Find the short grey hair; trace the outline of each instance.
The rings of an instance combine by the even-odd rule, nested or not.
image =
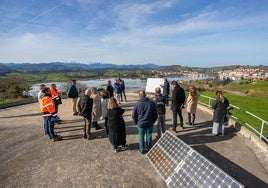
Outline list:
[[[85,95],[91,95],[91,89],[89,88],[88,87],[85,91]]]

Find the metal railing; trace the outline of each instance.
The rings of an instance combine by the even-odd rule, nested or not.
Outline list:
[[[251,119],[255,119],[252,121],[255,122],[257,125],[258,120],[260,123],[260,129],[257,129],[256,126],[254,126],[251,124],[240,118],[236,115],[233,114],[236,112],[232,113],[231,117],[236,121],[246,126],[258,135],[261,140],[265,140],[267,144],[268,142],[268,135],[265,136],[264,133],[264,129],[267,129],[268,131],[268,122],[252,113],[244,109],[234,105],[230,104],[230,106],[237,110],[239,110],[239,113],[245,114],[249,115]],[[201,102],[199,99],[198,103],[207,107],[212,108],[212,105],[215,100],[215,98],[209,97],[204,95],[200,95],[200,97],[204,98]]]

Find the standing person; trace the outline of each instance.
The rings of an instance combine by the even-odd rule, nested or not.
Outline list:
[[[156,95],[155,97],[155,101],[157,108],[158,117],[157,124],[157,137],[155,138],[159,139],[161,136],[161,132],[164,133],[165,131],[165,112],[166,114],[165,100],[164,96],[162,96],[160,87],[157,87],[155,90]]]
[[[182,109],[184,108],[185,100],[185,92],[183,88],[181,88],[177,82],[178,81],[172,81],[172,83],[171,83],[173,87],[172,96],[172,100],[171,109],[173,112],[173,131],[176,132],[177,122],[177,115],[179,116],[180,120],[180,125],[183,130],[184,126],[183,128],[183,122]]]
[[[37,95],[38,99],[39,104],[41,100],[45,95],[45,91],[46,87],[45,84],[41,84],[39,88],[40,89],[38,93],[38,97]],[[41,118],[43,119],[43,128],[45,136],[47,134],[48,134],[47,128],[47,124],[44,119],[45,118]]]
[[[89,89],[86,89],[84,94],[79,99],[77,107],[78,107],[79,115],[83,116],[84,118],[84,122],[85,122],[83,130],[83,138],[90,140],[96,138],[91,133],[92,110],[93,104],[93,99],[90,98],[91,94],[91,89],[87,88]]]
[[[109,93],[110,98],[111,97],[114,97],[114,89],[111,83],[111,80],[108,80],[107,84],[107,88],[106,89]]]
[[[79,94],[78,90],[76,86],[77,82],[76,80],[72,80],[72,84],[69,89],[67,96],[71,99],[72,105],[73,114],[74,116],[78,115],[78,112],[76,107],[77,103],[78,95]]]
[[[47,133],[50,139],[53,139],[53,141],[58,141],[62,140],[62,137],[54,133],[54,121],[57,120],[57,116],[53,100],[52,100],[49,88],[44,89],[45,96],[39,101],[40,106],[40,110],[42,114],[45,127]]]
[[[185,123],[189,125],[194,125],[196,116],[195,113],[196,115],[197,106],[199,95],[199,93],[197,92],[195,87],[190,87],[189,92],[189,94],[187,98],[187,103],[186,101],[187,105],[186,110],[188,114],[188,122]],[[192,115],[192,120],[191,118]]]
[[[112,97],[112,98],[109,99],[107,107],[108,129],[109,127],[109,138],[110,142],[113,146],[113,148],[115,152],[119,152],[120,150],[117,146],[122,145],[121,150],[124,150],[128,149],[128,147],[126,144],[126,135],[125,122],[123,118],[123,114],[125,110],[118,106],[116,99]]]
[[[214,110],[215,108],[213,115],[213,123],[212,134],[216,135],[216,136],[220,135],[224,135],[224,127],[226,120],[227,109],[229,105],[229,103],[228,99],[224,97],[221,91],[217,91],[216,94],[216,99],[213,104],[212,107]]]
[[[60,92],[57,90],[56,85],[57,84],[51,84],[50,91],[50,92],[52,96],[52,100],[54,101],[55,105],[56,112],[58,113],[58,107],[61,103],[62,104],[61,98],[60,96]]]
[[[120,95],[121,99],[121,102],[123,102],[123,96],[126,103],[127,101],[125,91],[125,84],[124,79],[123,81],[120,77],[119,79],[118,77],[121,89],[121,97]]]
[[[169,97],[170,89],[170,85],[166,77],[164,82],[163,89],[163,95],[165,99],[165,103],[167,107],[169,104]]]
[[[115,93],[115,97],[117,100],[118,104],[120,104],[121,93],[122,93],[121,87],[119,81],[118,77],[117,79],[116,77],[114,85]]]
[[[138,133],[139,151],[143,154],[147,153],[146,152],[144,146],[144,136],[146,136],[146,143],[147,151],[151,150],[152,144],[152,139],[153,125],[154,123],[157,119],[157,111],[155,103],[147,98],[144,90],[140,90],[142,91],[139,91],[139,96],[140,100],[136,103],[135,103],[132,115],[134,122],[137,125]]]
[[[107,107],[108,101],[110,97],[109,95],[109,91],[104,91],[102,92],[101,107],[102,111],[102,115],[104,119],[105,128],[107,136],[109,133],[109,131],[107,125],[108,120],[107,113]]]
[[[39,101],[44,97],[45,93],[44,91],[46,88],[45,84],[41,84],[39,89],[40,89],[38,93],[38,101]]]
[[[92,118],[92,124],[96,131],[97,130],[102,129],[100,125],[99,126],[98,122],[100,119],[102,115],[101,102],[101,97],[98,91],[97,92],[97,88],[93,87],[92,89],[91,87],[91,97],[93,100]]]
[[[40,84],[39,89],[39,91],[37,95],[38,102],[40,103],[41,99],[45,96],[45,92],[46,86],[45,84]],[[47,124],[44,120],[44,118],[42,118],[43,120],[43,124],[44,134],[47,134]],[[40,107],[40,104],[39,105]]]

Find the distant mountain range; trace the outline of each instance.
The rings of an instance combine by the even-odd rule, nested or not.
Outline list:
[[[81,63],[73,62],[69,63],[59,62],[52,62],[48,63],[1,63],[0,65],[0,69],[13,70],[25,69],[32,70],[49,69],[53,68],[60,69],[70,69],[74,70],[78,69],[82,70],[107,69],[122,69],[126,70],[145,69],[154,69],[160,67],[157,65],[153,64],[133,65],[117,65],[113,64],[95,63]]]
[[[237,67],[243,67],[243,66],[237,65],[226,66],[218,67],[205,68],[191,67],[184,67],[180,65],[160,66],[151,63],[147,64],[125,65],[121,65],[101,63],[97,62],[98,63],[89,63],[67,62],[60,62],[38,63],[0,63],[0,75],[7,74],[11,72],[18,72],[30,74],[41,73],[50,73],[52,69],[54,73],[63,73],[80,71],[108,70],[114,69],[121,70],[150,70],[155,69],[162,71],[172,71],[180,69],[181,70],[188,70],[192,71],[205,72],[208,70],[214,70],[211,72],[216,72],[219,70],[239,68]],[[267,70],[268,66],[264,66],[260,65],[261,68]],[[245,67],[258,67],[256,66],[244,66]]]

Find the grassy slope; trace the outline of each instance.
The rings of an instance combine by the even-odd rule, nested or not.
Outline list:
[[[268,81],[261,81],[257,82],[247,83],[241,84],[233,82],[232,83],[225,86],[222,88],[226,90],[239,91],[246,94],[248,96],[253,96],[257,97],[264,98],[268,99]]]
[[[240,107],[243,110],[239,110],[235,109],[232,111],[233,115],[239,118],[238,122],[239,122],[243,125],[245,125],[245,121],[251,125],[260,132],[261,128],[261,121],[260,121],[245,113],[245,110],[252,113],[268,122],[268,99],[266,98],[253,97],[245,96],[240,96],[228,93],[224,93],[224,96],[229,100],[230,104]],[[203,92],[200,94],[215,98],[215,93],[213,92]],[[267,138],[268,134],[268,125],[266,125],[264,130],[264,134]],[[201,96],[200,101],[204,100]]]

